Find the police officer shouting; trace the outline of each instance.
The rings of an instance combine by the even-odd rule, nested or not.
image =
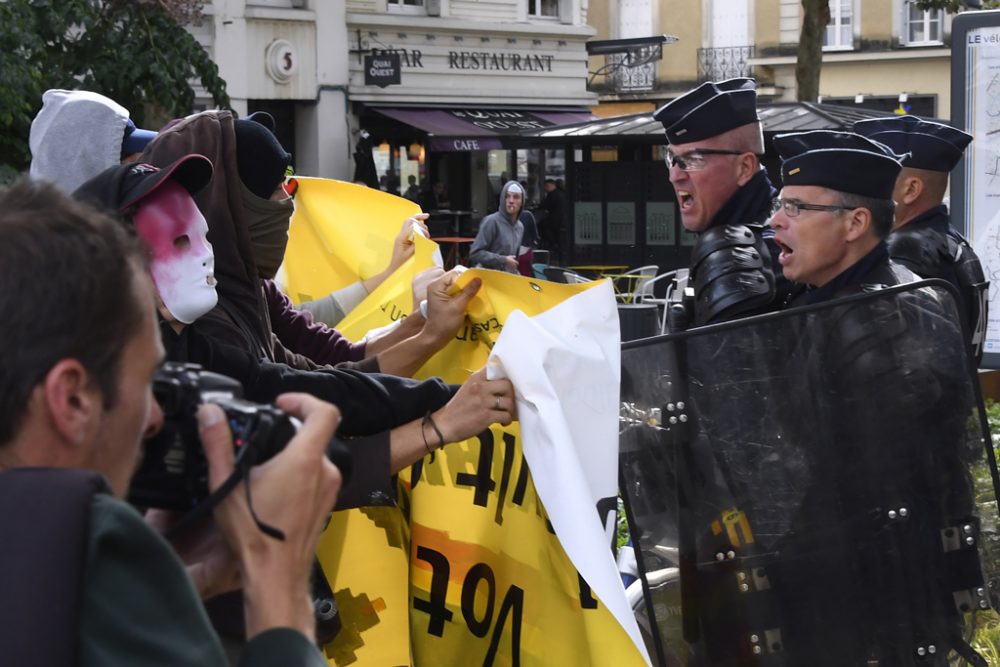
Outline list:
[[[774,301],[775,279],[771,254],[763,240],[770,203],[776,193],[760,163],[764,151],[762,130],[756,107],[756,85],[753,79],[738,78],[720,82],[707,82],[664,106],[653,114],[664,126],[668,143],[665,154],[670,180],[676,192],[682,223],[686,229],[700,235],[692,253],[689,281],[693,288],[693,312],[691,303],[687,313],[698,326],[764,310]],[[681,322],[673,320],[671,328],[676,330]],[[677,287],[683,288],[683,273]]]
[[[894,209],[892,194],[900,167],[899,157],[884,145],[853,133],[819,130],[810,132],[783,134],[775,137],[774,144],[783,160],[781,171],[784,185],[780,198],[775,200],[770,224],[774,231],[774,241],[781,250],[778,258],[786,278],[800,284],[786,305],[817,303],[878,287],[894,285],[916,279],[910,271],[891,263],[885,240],[892,228]]]

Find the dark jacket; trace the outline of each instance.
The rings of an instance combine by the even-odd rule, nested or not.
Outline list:
[[[335,329],[315,321],[309,311],[297,309],[288,297],[280,291],[274,281],[262,280],[263,290],[272,329],[283,347],[307,358],[318,365],[335,365],[352,362],[352,367],[367,372],[379,372],[378,358],[364,359],[366,346],[364,342],[352,343]]]
[[[338,496],[337,509],[370,504],[383,504],[395,496],[389,473],[389,431],[441,407],[451,398],[455,389],[437,378],[423,381],[349,369],[325,368],[309,371],[294,369],[282,364],[259,361],[246,350],[224,344],[214,338],[201,335],[196,322],[178,334],[166,324],[161,324],[161,332],[168,359],[172,361],[198,363],[205,369],[237,379],[244,388],[244,399],[269,404],[280,394],[286,392],[306,392],[339,406],[342,417],[337,433],[349,447],[353,458],[353,474]]]
[[[222,667],[229,664],[182,563],[162,537],[152,531],[135,509],[110,495],[102,477],[90,471],[61,469],[17,469],[0,473],[0,527],[5,543],[19,546],[3,554],[4,609],[14,613],[0,626],[0,651],[5,663],[25,667],[129,667],[133,665],[160,666]],[[275,664],[323,667],[327,664],[312,641],[289,627],[263,632],[244,645],[237,666],[252,667]],[[16,563],[9,559],[20,554],[34,558]]]

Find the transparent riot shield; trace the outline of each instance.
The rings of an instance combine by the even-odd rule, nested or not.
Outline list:
[[[808,666],[988,664],[982,656],[998,655],[989,640],[1000,620],[993,611],[1000,575],[1000,519],[997,512],[997,469],[981,400],[950,288],[939,281],[925,281],[831,302],[635,342],[622,346],[621,483],[644,588],[634,607],[652,656],[662,665],[768,665]]]

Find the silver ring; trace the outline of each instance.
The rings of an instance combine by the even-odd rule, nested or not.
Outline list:
[[[495,409],[499,411],[502,410],[501,405],[501,398],[500,396],[496,396],[496,398]]]

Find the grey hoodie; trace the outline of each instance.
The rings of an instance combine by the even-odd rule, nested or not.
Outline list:
[[[509,270],[506,265],[505,256],[517,257],[524,229],[523,223],[516,219],[512,221],[505,209],[505,198],[510,185],[521,185],[515,181],[507,181],[500,192],[498,211],[484,217],[475,240],[470,249],[469,260],[472,265],[491,269],[502,270],[517,273],[517,269]],[[519,216],[524,206],[524,199],[522,195],[522,208],[518,212]]]
[[[31,124],[29,143],[32,156],[30,175],[32,179],[52,182],[68,193],[106,169],[119,164],[124,132],[130,114],[126,109],[109,98],[93,92],[50,89],[43,94],[43,106]]]

